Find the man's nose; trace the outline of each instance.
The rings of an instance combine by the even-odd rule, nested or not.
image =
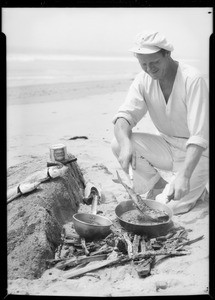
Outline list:
[[[147,72],[150,72],[152,70],[152,66],[149,64],[145,67],[147,68]]]

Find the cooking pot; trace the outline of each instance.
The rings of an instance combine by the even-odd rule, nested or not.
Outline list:
[[[171,219],[173,214],[172,210],[166,205],[155,201],[156,200],[143,199],[142,201],[151,208],[161,210],[167,213],[169,217],[168,221],[161,223],[148,223],[136,224],[122,220],[122,216],[125,212],[133,210],[136,210],[136,206],[132,200],[124,201],[117,205],[115,209],[115,213],[122,227],[128,231],[140,235],[145,235],[149,237],[150,238],[166,235],[168,232],[173,226],[174,225]]]
[[[91,208],[91,213],[77,213],[73,215],[73,221],[74,227],[77,233],[82,237],[88,240],[94,240],[106,237],[110,232],[110,228],[112,224],[111,220],[103,216],[96,215],[97,209],[98,195],[94,195],[93,198]]]

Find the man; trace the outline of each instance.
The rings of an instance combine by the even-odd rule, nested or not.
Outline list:
[[[208,90],[204,79],[195,68],[178,62],[171,57],[173,46],[158,32],[144,32],[137,35],[135,46],[131,49],[138,61],[143,71],[138,74],[131,85],[124,103],[119,109],[113,120],[115,137],[112,143],[112,149],[123,169],[127,174],[132,164],[134,188],[135,192],[141,194],[147,194],[147,198],[166,203],[172,208],[174,214],[185,213],[194,207],[198,199],[204,196],[205,190],[209,175],[208,151],[209,135],[209,111]],[[131,131],[147,112],[158,130],[159,135]],[[172,177],[168,183],[161,177],[159,170],[172,171]]]

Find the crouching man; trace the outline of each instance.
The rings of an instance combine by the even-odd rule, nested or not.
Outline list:
[[[170,206],[175,214],[185,213],[193,208],[199,198],[204,196],[209,178],[209,153],[208,149],[209,137],[209,108],[208,91],[206,83],[198,70],[175,60],[171,56],[174,47],[158,32],[144,32],[137,35],[135,45],[131,50],[141,66],[142,70],[136,77],[130,87],[126,98],[113,119],[115,138],[112,143],[112,151],[117,158],[123,170],[128,173],[130,163],[133,170],[134,191],[139,194],[145,194],[148,199],[154,199]],[[147,112],[158,131],[158,135],[147,133],[133,132],[132,130]],[[160,175],[159,170],[172,171],[172,177],[168,183]]]

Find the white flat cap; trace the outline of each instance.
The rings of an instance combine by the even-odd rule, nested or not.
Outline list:
[[[130,51],[135,53],[144,54],[150,54],[155,53],[162,49],[168,50],[169,51],[173,51],[174,49],[172,45],[167,41],[165,37],[158,32],[156,31],[145,31],[138,34],[137,35],[135,39],[135,43],[134,47],[129,50]]]

